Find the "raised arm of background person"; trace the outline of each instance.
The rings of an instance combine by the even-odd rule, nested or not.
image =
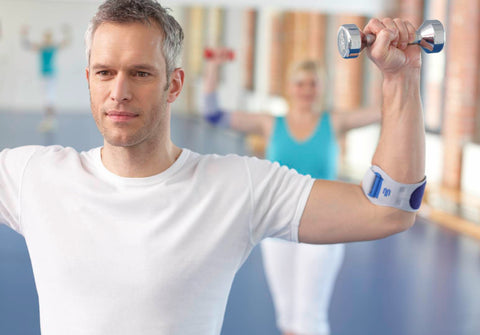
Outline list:
[[[21,29],[21,42],[23,47],[27,49],[32,50],[38,51],[40,49],[40,45],[31,41],[29,38],[29,27],[27,26],[23,26]]]
[[[58,48],[62,49],[70,45],[72,40],[72,32],[71,34],[72,28],[67,24],[66,24],[62,26],[62,32],[63,36],[62,41],[58,44]]]
[[[372,19],[365,28],[364,33],[374,33],[377,37],[375,42],[367,51],[369,57],[383,73],[382,96],[383,100],[382,113],[382,128],[380,138],[371,164],[379,166],[391,177],[398,182],[411,184],[420,182],[424,178],[425,164],[425,139],[423,117],[420,96],[420,81],[421,55],[419,46],[407,46],[408,41],[414,41],[415,28],[408,22],[398,19]],[[316,180],[313,187],[302,217],[299,229],[299,241],[310,243],[331,243],[377,239],[408,229],[414,222],[416,214],[389,207],[373,205],[363,193],[361,186],[329,181]]]
[[[374,123],[380,122],[381,118],[381,107],[372,106],[372,107],[359,108],[354,110],[344,111],[334,110],[332,114],[332,123],[338,136],[344,134],[350,130],[362,127],[367,126]]]
[[[233,129],[244,133],[260,135],[266,138],[270,137],[270,133],[273,126],[274,120],[273,116],[265,113],[250,113],[242,111],[229,112],[229,127]],[[216,94],[218,86],[219,69],[224,63],[228,61],[228,48],[214,48],[213,51],[213,56],[206,61],[204,76],[204,96]],[[209,112],[206,111],[201,111],[204,116]]]

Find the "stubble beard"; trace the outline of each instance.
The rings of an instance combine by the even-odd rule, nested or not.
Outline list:
[[[115,132],[120,132],[120,128],[110,129],[112,127],[107,127],[106,113],[107,109],[103,107],[96,106],[91,99],[91,108],[97,127],[102,135],[105,142],[112,146],[125,148],[137,146],[146,141],[150,141],[155,142],[160,140],[168,130],[169,117],[167,115],[167,108],[168,106],[166,98],[162,98],[160,104],[152,106],[151,110],[147,114],[140,110],[138,118],[142,120],[135,120],[135,122],[142,122],[141,126],[136,126],[135,129],[127,130],[128,125],[125,125],[125,134],[115,134]],[[156,116],[148,119],[143,118],[146,115]]]

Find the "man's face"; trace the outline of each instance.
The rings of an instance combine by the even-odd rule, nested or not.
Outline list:
[[[169,122],[169,103],[173,102],[180,92],[183,84],[183,70],[178,69],[173,72],[167,84],[166,66],[162,51],[162,34],[159,28],[153,25],[149,26],[138,23],[123,24],[111,23],[103,23],[97,29],[94,35],[92,43],[89,67],[86,71],[89,85],[92,111],[96,123],[106,142],[113,146],[128,147],[136,146],[146,142],[157,143],[168,132]]]

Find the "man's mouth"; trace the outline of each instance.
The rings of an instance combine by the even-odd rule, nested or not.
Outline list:
[[[128,121],[140,116],[136,113],[125,111],[111,110],[106,113],[107,118],[111,119],[111,120],[119,122],[122,121]]]

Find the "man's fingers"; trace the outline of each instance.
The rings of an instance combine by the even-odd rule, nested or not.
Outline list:
[[[365,35],[370,34],[376,35],[383,29],[385,29],[385,25],[379,20],[375,18],[373,18],[368,22],[363,31]]]
[[[395,47],[397,47],[399,42],[399,32],[397,27],[394,21],[390,18],[384,18],[382,21],[386,28],[394,32],[395,33],[395,37],[392,41],[392,45]]]
[[[392,21],[394,22],[399,33],[398,44],[398,48],[402,49],[403,51],[408,46],[409,40],[409,32],[406,25],[406,21],[403,20],[399,18],[396,18]]]
[[[370,50],[371,54],[374,59],[380,59],[386,57],[387,54],[390,47],[398,37],[398,32],[392,30],[387,28],[383,29],[377,34],[376,39]]]
[[[408,41],[410,43],[414,42],[416,37],[416,29],[410,21],[405,21],[405,24],[407,28],[409,36]]]

